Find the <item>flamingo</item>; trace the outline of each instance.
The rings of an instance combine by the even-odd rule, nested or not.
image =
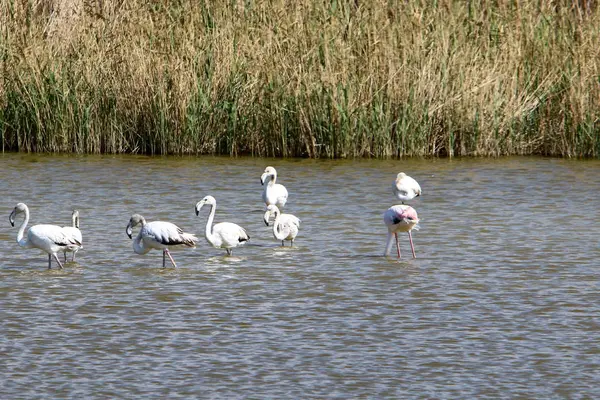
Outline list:
[[[250,238],[246,231],[240,226],[234,223],[228,222],[222,222],[212,226],[216,209],[216,199],[211,195],[205,197],[195,205],[195,213],[198,216],[202,207],[206,204],[211,205],[211,210],[206,224],[205,233],[206,240],[215,248],[225,248],[228,255],[232,255],[232,249],[242,245],[250,239]]]
[[[397,176],[396,180],[392,186],[393,191],[395,195],[402,203],[409,201],[416,197],[421,195],[421,188],[417,181],[403,172],[400,172]]]
[[[24,232],[30,218],[28,206],[23,203],[18,203],[10,214],[9,219],[10,223],[14,228],[15,217],[24,212],[24,220],[19,228],[17,236],[17,242],[21,247],[28,248],[37,248],[42,250],[48,254],[48,269],[51,269],[52,258],[53,256],[58,265],[61,270],[63,266],[56,254],[60,251],[66,251],[71,246],[81,246],[81,242],[67,235],[62,227],[56,225],[42,224],[32,226],[27,233],[27,237],[24,239]]]
[[[298,233],[301,220],[291,214],[282,214],[277,206],[272,204],[267,207],[267,211],[264,215],[264,221],[267,226],[269,225],[269,219],[272,214],[275,218],[273,228],[273,233],[274,237],[282,242],[282,247],[285,246],[285,240],[290,240],[292,248],[294,240]]]
[[[177,267],[175,262],[170,253],[169,248],[179,246],[195,247],[198,238],[192,234],[186,233],[176,225],[172,223],[163,221],[154,221],[147,223],[143,216],[137,214],[133,214],[126,228],[126,234],[132,239],[132,228],[140,224],[142,227],[133,242],[133,248],[135,253],[142,255],[147,253],[152,249],[163,249],[163,268],[166,267],[166,256],[168,256],[173,266]]]
[[[393,237],[395,236],[398,258],[401,258],[400,247],[398,241],[398,232],[408,232],[413,258],[416,258],[412,237],[411,230],[417,227],[419,220],[415,209],[407,205],[396,205],[389,208],[384,214],[384,222],[388,229],[388,234],[387,243],[384,255],[388,256],[391,250],[393,243]]]
[[[79,228],[79,210],[73,210],[72,215],[72,226],[67,226],[63,227],[63,231],[70,237],[74,239],[80,243],[82,243],[82,234]],[[76,252],[83,247],[81,245],[74,245],[64,250],[64,254],[65,264],[67,261],[67,252],[73,252],[72,260],[74,263]]]
[[[288,196],[288,192],[285,186],[276,183],[277,175],[275,168],[268,166],[265,170],[261,177],[261,184],[265,186],[263,193],[262,198],[266,205],[268,206],[272,204],[276,205],[278,208],[283,209],[287,201]],[[265,185],[265,181],[267,184]]]

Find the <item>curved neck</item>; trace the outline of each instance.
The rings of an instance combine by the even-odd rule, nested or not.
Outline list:
[[[17,242],[20,246],[24,247],[28,247],[29,243],[27,238],[24,238],[24,232],[27,225],[30,217],[28,207],[27,209],[26,207],[24,212],[25,216],[23,221],[18,231],[17,238]]]
[[[205,235],[208,241],[212,243],[213,241],[212,226],[216,210],[216,204],[210,204],[211,208],[211,210],[208,217],[205,229]]]
[[[77,228],[79,228],[79,217],[75,214],[73,214],[72,217],[72,227]]]
[[[142,240],[142,231],[145,225],[145,221],[142,221],[141,228],[137,235],[133,241],[133,245],[134,251],[138,254],[145,254],[149,252],[151,248],[146,248]]]
[[[267,184],[267,186],[273,186],[276,182],[277,176],[276,174],[272,174],[271,177],[272,177]]]

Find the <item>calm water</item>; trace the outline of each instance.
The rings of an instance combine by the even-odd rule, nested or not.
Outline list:
[[[0,398],[296,398],[600,398],[600,162],[528,158],[487,160],[332,161],[205,158],[84,157],[1,155],[2,171],[0,178],[4,218],[0,226],[0,317]],[[36,249],[19,249],[7,217],[17,202],[29,204],[32,223],[70,224],[71,209],[79,208],[85,248],[62,270],[47,270],[47,255]],[[399,171],[406,171],[420,182],[424,195],[413,204],[423,222],[413,235],[418,259],[411,259],[408,238],[402,234],[403,260],[382,258],[386,235],[381,214],[396,202],[389,187]],[[162,268],[160,251],[136,256],[124,231],[131,213],[139,212],[149,220],[168,220],[201,237],[199,247],[172,252],[180,268]],[[285,210],[303,219],[296,249],[282,248],[262,221],[260,174],[268,164],[276,167],[291,196]],[[228,220],[244,226],[251,235],[250,246],[235,250],[232,258],[206,244],[203,234],[208,212],[195,217],[194,204],[209,193],[217,198],[216,222]]]

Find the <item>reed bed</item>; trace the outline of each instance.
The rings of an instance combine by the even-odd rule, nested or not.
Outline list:
[[[600,153],[600,12],[592,1],[394,1],[374,0],[297,2],[287,0],[255,1],[191,0],[129,1],[79,0],[0,0],[0,132],[3,151],[98,153],[195,154],[325,157],[485,156],[532,154],[571,157],[598,157]]]

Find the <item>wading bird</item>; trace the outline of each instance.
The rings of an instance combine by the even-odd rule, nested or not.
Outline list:
[[[389,256],[395,236],[398,258],[402,257],[398,240],[398,232],[408,232],[413,258],[416,258],[412,237],[411,230],[415,228],[419,221],[416,210],[408,205],[396,205],[389,208],[384,214],[384,222],[388,229],[388,235],[386,247],[384,255]]]
[[[56,225],[42,224],[32,226],[28,231],[25,239],[24,232],[29,220],[29,208],[23,203],[19,203],[14,208],[9,217],[10,224],[14,227],[15,217],[24,212],[24,220],[18,231],[17,238],[17,242],[21,247],[28,248],[37,248],[42,250],[48,254],[48,269],[51,269],[52,257],[56,260],[60,269],[64,268],[56,254],[60,251],[66,251],[71,246],[81,246],[81,243],[75,239],[66,235],[62,227]]]
[[[392,186],[393,191],[395,196],[403,203],[411,200],[416,197],[421,195],[421,190],[420,186],[416,180],[402,172],[400,172],[397,177]]]
[[[288,192],[285,186],[276,183],[277,175],[276,169],[268,165],[261,177],[261,183],[264,187],[262,198],[266,205],[275,205],[282,210],[287,201],[288,196]]]
[[[285,246],[285,240],[290,240],[293,248],[293,243],[298,233],[301,220],[291,214],[282,214],[276,205],[269,205],[264,215],[264,222],[268,227],[270,217],[274,215],[275,219],[273,225],[273,233],[274,237],[282,242],[282,246]]]
[[[64,256],[65,264],[67,261],[67,252],[73,252],[72,262],[74,262],[77,251],[82,248],[82,234],[79,228],[79,210],[73,210],[72,217],[72,226],[67,226],[63,227],[63,230],[67,236],[75,240],[81,244],[79,245],[68,246],[70,247],[64,251]]]
[[[205,203],[211,206],[210,213],[206,224],[205,233],[206,240],[215,248],[222,248],[226,249],[228,255],[232,255],[232,249],[242,245],[250,239],[250,238],[244,229],[235,223],[227,222],[223,222],[212,225],[216,210],[216,201],[214,197],[209,195],[205,197],[195,205],[195,210],[197,217]]]
[[[126,233],[131,240],[132,236],[132,228],[141,224],[141,228],[133,243],[134,252],[141,255],[148,253],[152,249],[156,249],[163,250],[163,268],[166,267],[166,256],[168,256],[173,266],[177,267],[175,262],[170,253],[169,248],[180,246],[195,247],[196,243],[198,239],[192,234],[186,233],[176,225],[172,223],[163,221],[154,221],[147,223],[143,216],[137,214],[133,214],[126,228]]]

